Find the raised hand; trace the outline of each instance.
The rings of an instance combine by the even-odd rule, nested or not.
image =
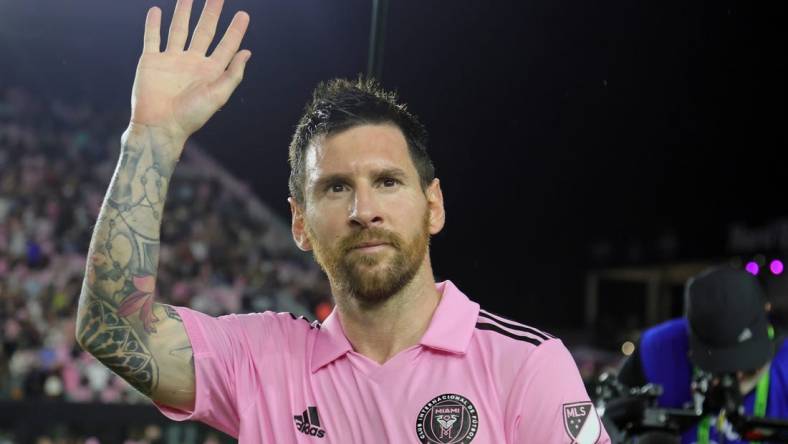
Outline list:
[[[226,102],[242,79],[246,64],[252,52],[238,49],[249,24],[249,15],[242,11],[238,11],[214,51],[208,56],[207,50],[214,38],[224,0],[207,0],[188,47],[186,46],[193,0],[178,0],[169,30],[166,49],[161,52],[161,10],[155,6],[148,11],[145,26],[143,51],[138,64],[132,94],[131,125],[162,129],[177,143],[167,144],[177,151],[182,150],[182,142],[206,123],[209,118]],[[180,152],[170,154],[180,158]]]
[[[174,308],[154,302],[159,257],[161,224],[168,187],[186,139],[206,122],[228,99],[241,80],[250,51],[238,49],[250,19],[244,11],[237,13],[215,50],[208,56],[206,52],[214,37],[223,0],[207,0],[187,50],[188,24],[193,0],[178,0],[164,51],[160,50],[161,9],[152,7],[148,12],[145,28],[144,49],[137,68],[133,91],[131,124],[122,137],[120,157],[93,232],[76,320],[76,336],[80,345],[108,367],[154,401],[186,410],[194,406],[195,382],[192,348],[182,320]]]

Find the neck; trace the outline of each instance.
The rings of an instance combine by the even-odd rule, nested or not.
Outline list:
[[[415,278],[401,290],[381,303],[373,306],[361,303],[353,297],[336,291],[332,284],[332,291],[335,297],[339,317],[346,335],[354,350],[378,363],[382,364],[401,351],[418,344],[428,327],[441,296],[436,289],[431,267],[426,258]]]

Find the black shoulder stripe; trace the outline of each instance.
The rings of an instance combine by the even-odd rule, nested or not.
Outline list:
[[[477,329],[484,330],[493,331],[513,339],[520,341],[525,341],[537,346],[543,342],[538,339],[526,336],[516,335],[512,333],[502,329],[494,324],[486,323],[477,323],[476,326]]]
[[[309,324],[310,328],[319,328],[321,327],[320,323],[316,320],[315,321],[311,321],[307,318],[304,316],[297,316],[294,314],[290,312],[285,312],[294,320],[302,320]]]
[[[483,311],[480,311],[478,316],[486,318],[494,322],[511,329],[526,332],[537,336],[545,340],[549,339],[553,336],[530,327],[519,325],[514,324],[507,322],[500,318],[496,318],[487,313]]]

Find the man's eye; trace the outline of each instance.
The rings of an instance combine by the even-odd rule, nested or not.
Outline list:
[[[338,183],[336,184],[330,185],[329,190],[332,192],[338,193],[344,191],[345,189],[345,185],[340,183]]]
[[[382,181],[383,185],[386,187],[392,187],[399,183],[399,181],[393,178],[384,178]]]

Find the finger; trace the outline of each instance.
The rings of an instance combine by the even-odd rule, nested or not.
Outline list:
[[[178,0],[174,12],[168,35],[167,51],[183,51],[188,34],[190,13],[191,14],[192,0]]]
[[[216,28],[223,4],[224,0],[206,0],[204,7],[197,25],[191,39],[189,50],[199,52],[204,55],[215,35]]]
[[[212,92],[217,102],[221,105],[227,102],[230,96],[240,83],[243,77],[247,63],[252,53],[248,50],[242,50],[235,54],[227,69],[212,85]]]
[[[217,59],[222,66],[227,66],[238,52],[240,45],[249,23],[249,16],[246,12],[240,11],[234,17],[232,21],[221,40],[211,55],[211,57]]]
[[[153,7],[148,10],[146,18],[144,34],[144,41],[143,52],[160,52],[160,36],[161,10],[157,7]]]

